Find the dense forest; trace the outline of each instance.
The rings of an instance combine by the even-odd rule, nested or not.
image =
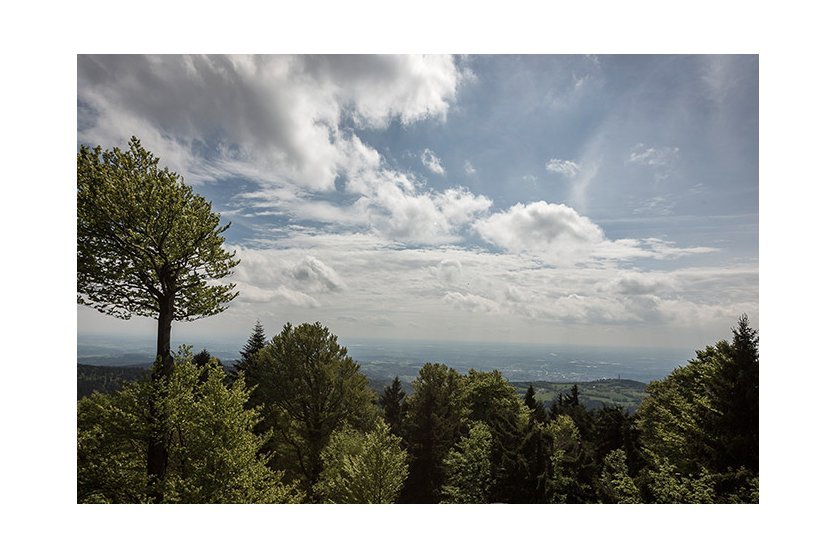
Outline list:
[[[744,315],[733,330],[733,338],[698,351],[690,362],[648,386],[647,395],[634,414],[612,405],[589,409],[581,403],[577,385],[545,406],[531,385],[523,397],[498,371],[460,373],[440,363],[426,363],[407,396],[397,377],[376,396],[361,369],[322,324],[288,325],[270,340],[258,322],[235,365],[225,368],[205,351],[195,355],[183,347],[175,359],[174,373],[161,394],[168,417],[166,428],[169,458],[164,479],[163,502],[215,503],[758,503],[758,336]],[[150,374],[134,375],[109,394],[95,392],[78,400],[78,502],[139,503],[149,501],[147,457],[151,426],[148,408],[155,389]]]

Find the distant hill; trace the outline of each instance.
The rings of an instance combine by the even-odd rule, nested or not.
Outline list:
[[[552,382],[544,381],[522,382],[510,382],[521,396],[525,395],[529,385],[533,385],[536,392],[536,398],[544,403],[547,409],[560,394],[567,395],[575,383],[578,387],[580,403],[588,409],[600,408],[605,405],[611,406],[618,405],[633,413],[645,396],[647,384],[638,381],[623,379],[602,379],[585,382]]]
[[[609,406],[618,405],[633,413],[645,396],[646,383],[623,379],[602,379],[585,382],[577,382],[579,393],[580,403],[588,409],[601,408],[604,404]],[[84,364],[77,364],[77,400],[96,391],[107,393],[114,392],[128,382],[137,380],[148,373],[148,367],[134,366],[100,366]],[[532,381],[534,382],[510,382],[523,397],[529,385],[534,385],[537,399],[543,402],[547,408],[560,393],[567,395],[575,382],[566,382]],[[369,377],[369,387],[380,396],[385,388],[391,384],[391,378]],[[401,388],[410,395],[413,391],[411,383],[403,379]]]
[[[91,394],[95,391],[106,393],[114,392],[129,382],[134,381],[148,374],[148,367],[132,366],[100,366],[81,364],[77,364],[77,400]]]

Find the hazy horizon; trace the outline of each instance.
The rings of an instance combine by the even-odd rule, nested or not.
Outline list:
[[[347,348],[349,356],[360,364],[363,373],[374,379],[388,379],[398,376],[407,383],[413,380],[424,363],[443,363],[463,374],[472,369],[483,371],[499,370],[509,381],[572,381],[581,382],[599,379],[630,379],[646,382],[664,377],[693,357],[695,351],[682,348],[660,347],[615,347],[495,342],[469,342],[442,340],[394,339],[340,339],[340,344]],[[150,365],[155,351],[155,340],[148,336],[129,338],[108,335],[81,335],[77,340],[77,364],[136,367]],[[238,361],[243,344],[221,341],[190,342],[186,339],[182,344],[191,345],[193,354],[204,349],[227,365]]]

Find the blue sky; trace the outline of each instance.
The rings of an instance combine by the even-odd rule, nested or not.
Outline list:
[[[174,335],[235,340],[245,337],[258,318],[272,334],[285,322],[322,321],[341,337],[550,342],[555,344],[700,346],[727,337],[736,317],[745,311],[757,327],[759,315],[758,210],[758,58],[754,56],[342,56],[255,57],[78,56],[78,143],[124,146],[133,134],[208,200],[232,226],[225,237],[242,260],[234,277],[241,295],[224,314],[187,324],[175,324]],[[153,334],[152,320],[118,321],[79,306],[78,333]]]

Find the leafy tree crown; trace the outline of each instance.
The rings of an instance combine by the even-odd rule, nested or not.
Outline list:
[[[137,138],[132,137],[127,151],[81,147],[77,159],[77,302],[125,320],[135,315],[156,317],[164,302],[173,300],[173,319],[187,321],[220,313],[235,296],[235,284],[221,284],[220,280],[230,275],[239,261],[223,248],[223,234],[231,224],[219,225],[219,214],[212,212],[211,204],[185,184],[181,176],[167,168],[159,168],[159,159],[143,148]]]

